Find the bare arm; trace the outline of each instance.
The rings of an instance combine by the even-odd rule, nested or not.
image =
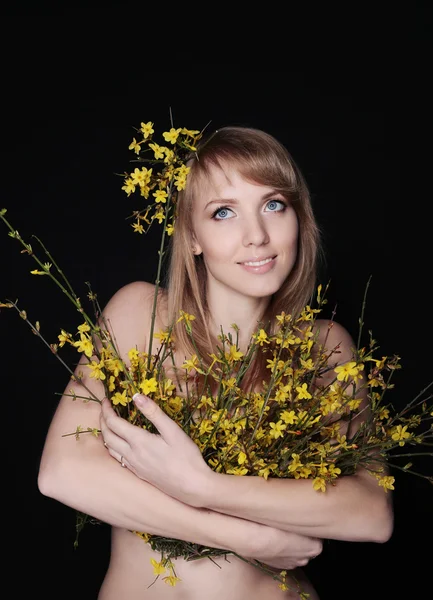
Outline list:
[[[338,478],[334,486],[328,485],[325,493],[315,491],[309,480],[271,479],[265,480],[259,477],[241,477],[210,472],[198,495],[199,501],[194,505],[205,507],[231,515],[238,516],[293,532],[325,538],[353,541],[386,542],[392,534],[393,524],[391,496],[380,487],[374,477],[363,468],[359,467],[355,475]],[[337,358],[339,364],[352,360],[354,343],[347,331],[340,324],[334,323],[328,334],[327,347],[333,348],[339,344],[340,353]],[[352,420],[350,428],[352,433],[358,428],[368,413],[369,409],[365,388],[357,393],[357,397],[362,399],[359,414]],[[334,375],[330,372],[321,383],[326,383],[326,378],[333,379]]]
[[[385,492],[365,469],[359,468],[355,475],[340,478],[323,493],[314,490],[311,480],[271,479],[266,480],[255,476],[243,477],[216,473],[207,466],[194,442],[149,399],[138,407],[156,426],[161,435],[156,436],[133,428],[107,411],[107,425],[117,438],[116,443],[124,444],[122,452],[128,459],[128,467],[138,475],[174,497],[194,506],[209,509],[303,535],[338,540],[383,542],[389,540],[393,527],[393,519],[390,493]],[[337,325],[333,335],[341,345],[340,364],[350,359],[353,342],[344,328]],[[364,397],[361,414],[351,423],[357,428],[369,409]],[[153,467],[162,461],[166,468],[163,472]],[[332,339],[328,343],[335,345]]]
[[[67,396],[72,388],[78,396],[88,397],[89,393],[78,383],[70,382],[67,386],[50,425],[41,459],[38,482],[41,493],[114,526],[154,534],[182,539],[212,547],[227,549],[245,556],[272,557],[279,553],[287,556],[295,543],[303,552],[311,556],[320,552],[318,541],[299,537],[290,538],[283,532],[239,518],[229,516],[204,508],[190,506],[176,499],[137,477],[127,469],[122,469],[117,461],[104,448],[101,437],[97,438],[90,434],[82,434],[77,441],[74,436],[62,437],[76,430],[77,426],[99,429],[100,425],[101,405],[97,402],[87,402]],[[108,304],[104,313],[115,331],[120,354],[125,355],[130,348],[143,345],[144,341],[137,338],[137,331],[148,331],[148,314],[142,309],[148,305],[149,296],[153,294],[152,287],[146,284],[136,283],[121,289]],[[104,390],[102,384],[86,375],[88,371],[84,364],[76,368],[85,374],[83,382],[101,401],[104,397]]]

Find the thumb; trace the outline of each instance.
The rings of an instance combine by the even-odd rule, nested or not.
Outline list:
[[[160,434],[165,438],[174,430],[173,426],[177,428],[176,424],[154,401],[147,396],[137,393],[133,397],[134,403],[141,412],[157,429]]]

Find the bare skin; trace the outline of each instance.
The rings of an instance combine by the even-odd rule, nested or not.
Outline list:
[[[280,589],[278,582],[269,575],[233,555],[229,554],[225,557],[187,562],[181,558],[173,561],[175,573],[182,580],[173,588],[163,581],[164,574],[156,580],[151,563],[152,558],[158,562],[162,559],[160,553],[154,552],[140,537],[128,530],[113,527],[110,564],[97,600],[116,600],[120,597],[136,600],[162,600],[166,598],[177,600],[210,600],[224,598],[228,600],[256,600],[286,598],[300,600],[299,591],[309,593],[309,600],[319,600],[318,595],[300,567],[292,567],[293,563],[306,564],[311,556],[293,559],[288,557],[286,563],[272,562],[273,557],[269,557],[269,564],[277,574],[284,568],[289,570],[286,577],[286,590]],[[165,308],[164,296],[160,299],[159,310],[155,322],[155,332],[167,328],[167,314]],[[175,358],[176,364],[181,364],[181,357]],[[153,351],[158,349],[155,341]],[[315,553],[319,554],[321,550],[316,548]],[[255,557],[265,561],[265,557]],[[147,350],[147,344],[141,350]],[[299,540],[308,539],[300,536]],[[306,551],[300,550],[301,554]]]
[[[247,564],[236,557],[228,556],[226,560],[219,558],[212,562],[208,559],[191,562],[187,562],[182,559],[174,561],[176,574],[181,580],[174,588],[165,584],[160,577],[150,588],[149,586],[155,579],[150,559],[160,560],[159,554],[154,552],[136,535],[124,530],[113,528],[110,565],[97,600],[116,600],[123,598],[130,600],[162,600],[166,599],[183,600],[219,600],[223,598],[229,600],[276,600],[284,598],[299,600],[298,585],[294,579],[288,576],[287,583],[292,589],[282,591],[270,576]],[[301,570],[297,569],[291,572],[296,575],[302,591],[310,593],[309,600],[318,600],[318,595]]]
[[[78,425],[99,429],[101,425],[101,405],[96,402],[73,401],[69,395],[72,388],[78,397],[88,397],[90,391],[101,400],[105,397],[102,382],[90,378],[82,363],[75,372],[84,372],[83,386],[77,382],[69,382],[52,420],[41,459],[38,482],[41,493],[111,525],[113,538],[110,564],[100,592],[100,600],[163,598],[167,594],[176,599],[201,597],[212,598],[211,593],[241,599],[296,597],[280,590],[275,580],[235,557],[219,561],[223,571],[208,560],[191,563],[177,560],[176,573],[183,580],[174,588],[167,585],[161,579],[149,588],[154,579],[150,558],[161,559],[132,530],[182,539],[208,546],[225,549],[264,562],[279,571],[283,569],[292,570],[305,565],[322,551],[320,536],[311,537],[310,532],[296,533],[185,504],[169,496],[120,466],[118,457],[113,457],[103,444],[103,438],[84,434],[77,442],[73,436],[63,437],[74,431]],[[104,314],[115,334],[120,355],[127,361],[127,351],[135,347],[141,351],[146,351],[154,286],[136,281],[118,292],[107,305]],[[157,330],[165,327],[162,311],[156,324]],[[307,589],[308,583],[302,583],[302,589]],[[287,584],[296,586],[288,577]]]

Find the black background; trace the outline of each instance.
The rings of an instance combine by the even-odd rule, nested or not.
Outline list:
[[[385,354],[399,353],[403,366],[389,399],[400,408],[433,379],[431,365],[431,113],[429,85],[431,15],[425,4],[413,3],[410,9],[342,11],[307,11],[275,31],[278,16],[269,11],[270,23],[252,28],[220,18],[214,35],[206,27],[169,27],[123,8],[105,7],[105,16],[95,11],[64,10],[54,14],[4,14],[2,19],[3,93],[3,146],[1,207],[6,207],[13,226],[28,240],[33,233],[42,239],[62,267],[78,294],[85,297],[89,280],[103,305],[120,286],[137,279],[154,280],[156,239],[134,234],[125,219],[137,205],[123,193],[118,173],[130,168],[128,145],[141,121],[153,120],[159,131],[168,130],[170,106],[175,124],[193,129],[239,124],[263,128],[285,143],[307,178],[328,258],[322,281],[331,280],[330,306],[337,304],[337,319],[357,338],[362,297],[368,277],[372,276],[365,319]],[[39,458],[49,422],[66,380],[64,369],[13,311],[1,310],[0,321],[8,428],[8,457],[14,456],[17,500],[10,512],[14,525],[18,561],[34,574],[19,577],[17,589],[50,598],[95,599],[109,558],[109,529],[105,526],[87,528],[77,551],[73,550],[75,516],[72,510],[40,495],[36,483]],[[431,591],[432,486],[419,477],[398,473],[394,495],[395,529],[391,540],[384,545],[326,541],[323,554],[307,568],[322,599],[424,597]],[[28,275],[34,266],[4,230],[0,238],[1,298],[18,298],[32,321],[39,320],[47,340],[54,341],[60,327],[71,329],[79,322],[73,308],[48,279]],[[415,464],[424,472],[432,473],[431,460],[422,459]]]

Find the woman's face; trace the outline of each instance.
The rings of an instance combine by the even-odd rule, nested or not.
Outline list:
[[[266,298],[278,291],[291,271],[296,261],[298,237],[298,222],[296,214],[290,203],[280,194],[271,188],[245,180],[236,170],[228,168],[223,170],[212,166],[211,175],[199,197],[194,200],[192,219],[194,236],[194,244],[198,253],[202,253],[207,272],[208,293],[217,294],[233,293],[256,298]]]

